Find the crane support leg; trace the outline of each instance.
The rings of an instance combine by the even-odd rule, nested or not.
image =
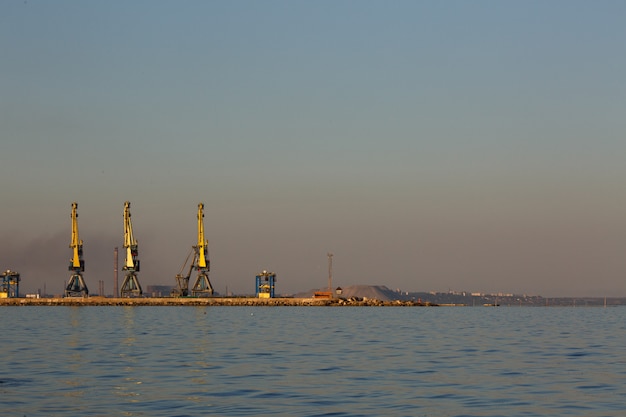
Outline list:
[[[127,273],[120,289],[120,296],[124,298],[125,297],[141,297],[143,293],[142,294],[142,289],[136,274],[132,273]]]
[[[192,295],[196,297],[206,297],[211,296],[215,293],[209,279],[208,274],[204,272],[200,272],[198,276],[192,290]]]
[[[89,292],[84,280],[82,274],[78,273],[74,273],[76,274],[71,275],[68,281],[65,291],[65,297],[87,297]]]

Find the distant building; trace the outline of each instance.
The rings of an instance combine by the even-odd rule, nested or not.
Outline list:
[[[161,285],[148,285],[146,288],[146,295],[150,297],[161,297],[170,296],[174,288],[173,286]]]

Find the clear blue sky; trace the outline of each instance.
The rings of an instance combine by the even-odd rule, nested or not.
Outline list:
[[[205,224],[212,264],[211,281],[219,292],[253,293],[255,274],[265,268],[278,273],[277,292],[291,293],[327,285],[327,252],[334,252],[334,285],[379,284],[410,291],[469,291],[565,295],[626,296],[626,3],[622,1],[77,1],[3,0],[0,4],[0,179],[1,185],[0,268],[20,271],[23,290],[61,293],[68,274],[71,202],[77,201],[86,265],[85,278],[93,293],[102,279],[109,294],[112,290],[113,247],[122,245],[122,204],[129,199],[142,267],[140,283],[171,285],[196,237],[196,207],[205,202]]]

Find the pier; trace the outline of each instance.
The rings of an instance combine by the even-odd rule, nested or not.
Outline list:
[[[150,298],[146,297],[126,298],[111,298],[94,296],[90,297],[39,298],[10,298],[0,299],[0,306],[436,306],[434,304],[411,301],[382,301],[375,299],[352,298],[348,299],[339,298],[331,299],[305,298],[267,298],[245,297],[177,297]]]

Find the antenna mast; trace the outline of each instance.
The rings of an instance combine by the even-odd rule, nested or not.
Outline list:
[[[328,283],[328,290],[331,294],[331,298],[332,296],[332,261],[333,255],[330,251],[327,255],[328,257],[328,276],[329,274]]]

